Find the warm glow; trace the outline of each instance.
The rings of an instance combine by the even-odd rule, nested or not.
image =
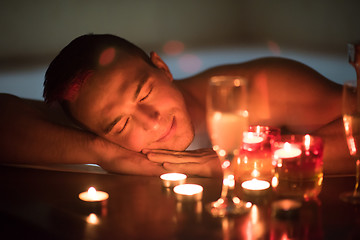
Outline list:
[[[92,213],[87,217],[86,221],[90,224],[91,224],[95,225],[99,223],[99,220],[96,214]]]
[[[96,197],[97,192],[95,188],[94,187],[90,187],[88,190],[88,194],[89,198],[95,199]]]
[[[257,169],[254,169],[251,174],[252,178],[253,176],[254,178],[259,177],[260,173]]]
[[[256,144],[262,142],[264,139],[256,134],[252,132],[248,132],[244,133],[244,135],[243,142],[249,144]]]
[[[306,151],[307,150],[311,149],[310,148],[310,142],[311,138],[309,134],[306,134],[304,138],[305,138],[304,143]]]
[[[285,142],[283,146],[284,147],[275,151],[275,157],[278,158],[292,158],[296,157],[300,155],[302,151],[298,148],[294,146],[287,142]]]
[[[252,203],[250,202],[246,202],[245,206],[246,208],[250,208],[252,205]]]
[[[248,118],[249,114],[247,110],[245,110],[242,112],[242,116],[246,118],[247,116]]]
[[[224,199],[221,198],[219,199],[213,204],[214,208],[218,208],[220,206],[224,203]]]
[[[221,164],[222,169],[226,169],[227,168],[231,165],[230,162],[231,161],[225,160],[222,165]]]
[[[228,186],[232,188],[235,186],[235,180],[234,175],[231,174],[229,175],[225,178],[223,180],[223,184],[226,186]]]
[[[184,180],[188,177],[184,174],[180,173],[166,173],[168,174],[163,174],[159,177],[163,180],[176,181],[183,180]]]
[[[83,192],[79,194],[79,198],[84,201],[90,202],[103,201],[107,199],[108,199],[109,196],[108,193],[101,191],[97,191],[94,187],[90,187],[87,192]]]
[[[235,204],[240,204],[241,200],[237,197],[233,197],[232,199]]]
[[[234,82],[234,86],[239,87],[241,86],[241,80],[239,79],[235,79]]]
[[[266,181],[263,180],[259,180],[254,178],[254,179],[243,182],[241,186],[245,189],[250,190],[264,190],[269,188],[270,187],[270,183]]]
[[[277,187],[279,183],[279,181],[277,177],[275,175],[272,179],[272,185],[273,187]]]
[[[220,156],[223,157],[226,155],[226,151],[224,150],[220,150],[219,153]]]
[[[194,195],[202,192],[203,191],[203,187],[199,185],[195,184],[182,184],[175,187],[174,188],[174,192],[178,194],[185,195]]]
[[[250,212],[251,218],[251,220],[252,224],[256,224],[259,220],[259,211],[256,205],[254,205],[251,210]]]
[[[167,174],[163,174],[159,177],[162,179],[163,185],[165,187],[173,187],[177,185],[185,183],[185,182],[187,178],[188,177],[184,174],[180,173],[165,173]]]
[[[351,136],[350,135],[347,139],[348,144],[350,152],[351,156],[352,155],[356,154],[357,148],[356,150],[356,146],[355,139]]]

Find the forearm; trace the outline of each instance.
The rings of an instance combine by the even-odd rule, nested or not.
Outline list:
[[[49,109],[41,103],[31,104],[27,101],[13,96],[0,94],[0,111],[2,115],[0,117],[0,163],[23,164],[86,164],[93,163],[98,164],[106,170],[110,172],[141,175],[159,175],[165,171],[160,164],[149,161],[145,155],[141,153],[130,151],[93,134],[68,125],[66,124],[62,125],[59,116],[54,117]]]
[[[20,163],[33,164],[56,163],[97,163],[97,156],[93,151],[92,145],[96,144],[96,138],[93,134],[76,129],[60,125],[49,120],[50,119],[45,112],[35,108],[22,99],[8,95],[1,95],[0,100],[0,110],[2,114],[0,118],[0,133],[1,131],[0,146],[1,162],[6,163]]]

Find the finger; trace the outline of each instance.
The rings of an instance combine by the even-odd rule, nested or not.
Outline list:
[[[184,173],[189,175],[205,177],[210,177],[214,176],[210,168],[205,166],[202,164],[191,164],[187,163],[183,164],[167,163],[167,162],[163,164],[164,169],[170,171],[175,172],[179,172]]]
[[[158,154],[160,153],[148,153],[147,156],[149,160],[155,162],[160,163],[167,162],[176,163],[193,162],[194,160],[190,158],[184,158],[184,156],[180,155]]]
[[[143,149],[142,152],[144,154],[148,154],[153,153],[170,155],[179,156],[184,156],[184,157],[188,156],[195,157],[201,157],[208,156],[216,154],[212,149],[201,149],[186,151],[178,151],[162,149]]]

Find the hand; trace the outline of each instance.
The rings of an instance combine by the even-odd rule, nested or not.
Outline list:
[[[156,150],[144,149],[142,152],[147,155],[147,158],[151,161],[162,164],[163,168],[168,171],[175,172],[179,172],[191,175],[206,177],[221,177],[222,173],[220,163],[216,154],[212,149],[208,148],[209,149],[201,149],[190,151],[183,151],[161,150]]]
[[[121,147],[115,144],[109,142],[105,140],[100,140],[100,144],[97,144],[97,150],[101,149],[98,156],[98,164],[105,170],[109,172],[126,174],[139,175],[158,176],[162,174],[168,172],[163,168],[162,164],[149,160],[146,155],[141,153],[128,150]]]

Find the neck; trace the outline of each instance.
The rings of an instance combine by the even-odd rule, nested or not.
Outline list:
[[[208,139],[206,124],[206,118],[205,99],[199,99],[194,96],[187,88],[186,83],[180,80],[175,80],[177,81],[173,81],[183,95],[188,112],[192,121],[193,126],[195,131],[195,137],[196,141],[200,141],[205,143],[207,144],[209,140]]]

